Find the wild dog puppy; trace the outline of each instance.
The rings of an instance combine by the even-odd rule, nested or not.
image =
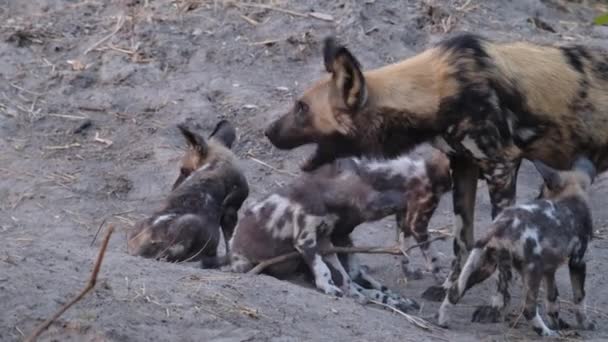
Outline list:
[[[218,262],[216,258],[221,226],[226,243],[231,237],[237,222],[237,212],[248,195],[248,182],[238,166],[238,161],[230,149],[236,137],[235,129],[228,121],[222,120],[217,125],[213,132],[207,140],[181,123],[178,128],[186,139],[189,147],[182,159],[180,173],[163,207],[148,218],[137,223],[128,236],[128,249],[130,254],[149,258],[166,259],[170,261],[178,261],[200,259],[205,267],[216,266]]]
[[[290,149],[309,143],[317,144],[317,150],[301,168],[311,170],[338,157],[364,155],[396,156],[423,142],[430,142],[449,155],[452,172],[455,221],[454,260],[450,274],[442,287],[431,287],[422,297],[433,300],[443,300],[447,288],[457,279],[466,256],[473,245],[473,227],[477,180],[481,177],[487,181],[491,201],[493,219],[504,208],[514,204],[517,172],[522,159],[539,160],[557,169],[570,169],[577,154],[587,154],[601,173],[608,168],[608,55],[605,51],[579,46],[542,46],[524,42],[498,43],[470,34],[463,34],[449,38],[409,59],[366,72],[351,52],[332,38],[325,39],[323,51],[325,66],[329,75],[312,85],[295,103],[292,109],[269,126],[265,134],[275,146],[282,149]]]
[[[489,277],[498,267],[499,277],[499,295],[494,302],[497,310],[504,311],[508,305],[510,297],[508,290],[512,265],[521,274],[525,288],[524,317],[532,324],[533,328],[539,335],[548,336],[558,335],[554,330],[568,325],[559,318],[558,291],[555,278],[556,269],[563,263],[568,262],[574,297],[576,319],[579,326],[584,329],[593,329],[593,324],[587,321],[584,308],[586,265],[584,258],[588,244],[592,237],[592,220],[587,191],[591,184],[595,175],[595,168],[589,160],[581,157],[574,164],[573,170],[568,172],[560,172],[538,161],[534,164],[544,179],[545,185],[540,199],[505,209],[496,217],[488,234],[476,242],[475,246],[468,258],[458,279],[451,287],[439,311],[439,324],[446,326],[448,319],[447,309],[458,302],[469,288]],[[544,323],[537,310],[537,296],[542,279],[545,283],[546,293],[546,309],[550,322],[550,328]]]
[[[393,294],[363,271],[353,254],[321,256],[319,250],[333,246],[353,246],[349,234],[361,223],[380,219],[391,214],[398,214],[400,227],[405,238],[413,235],[419,243],[428,241],[428,222],[439,201],[441,195],[450,188],[449,166],[446,156],[437,151],[427,160],[404,156],[393,160],[383,161],[352,159],[340,159],[301,177],[289,185],[278,190],[246,210],[238,225],[231,243],[231,271],[245,272],[261,261],[296,250],[300,253],[314,275],[316,286],[327,294],[338,295],[345,293],[362,301],[369,299],[380,300],[407,310],[416,306],[415,302],[403,299]],[[294,271],[299,261],[291,261],[272,266],[267,272],[278,276]],[[438,271],[437,258],[429,243],[420,247],[434,273]]]

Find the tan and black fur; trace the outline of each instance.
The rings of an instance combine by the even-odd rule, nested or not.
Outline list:
[[[545,184],[540,198],[530,202],[506,208],[495,219],[488,234],[478,240],[469,256],[457,281],[451,287],[439,311],[439,324],[445,326],[449,320],[447,309],[456,304],[471,287],[487,279],[498,268],[499,276],[498,287],[500,291],[493,301],[493,305],[482,313],[499,320],[509,304],[510,298],[508,289],[512,266],[521,274],[525,290],[524,317],[531,322],[533,329],[541,336],[557,336],[556,330],[570,325],[559,318],[559,302],[555,276],[555,272],[561,265],[568,263],[573,292],[576,318],[580,328],[592,330],[593,324],[587,321],[584,308],[586,268],[585,254],[593,232],[592,217],[587,193],[595,175],[595,168],[587,158],[580,158],[574,164],[573,170],[559,172],[539,161],[535,162],[536,168],[543,177]],[[546,325],[537,310],[537,298],[541,281],[545,281],[546,295],[546,312],[550,319],[550,328]]]
[[[177,126],[190,145],[182,159],[180,173],[163,207],[148,218],[137,223],[128,236],[128,249],[130,254],[172,261],[178,261],[198,259],[202,260],[204,268],[218,265],[217,252],[221,226],[226,243],[231,238],[238,219],[237,213],[249,193],[247,180],[238,166],[238,160],[230,149],[236,137],[235,129],[228,121],[223,120],[219,122],[208,140],[199,135],[183,124]]]
[[[470,34],[462,34],[450,38],[411,58],[373,70],[363,71],[358,61],[348,49],[330,38],[325,41],[324,50],[325,68],[330,75],[311,86],[297,101],[293,109],[271,124],[265,134],[277,148],[288,149],[310,143],[317,144],[317,150],[303,166],[303,170],[311,170],[340,156],[369,155],[396,156],[423,142],[430,142],[449,155],[454,185],[455,238],[454,247],[456,259],[443,287],[431,287],[424,295],[426,299],[440,300],[460,272],[461,265],[473,244],[474,209],[477,179],[484,178],[488,185],[494,218],[504,208],[514,203],[517,174],[522,158],[539,160],[554,168],[566,169],[571,166],[576,155],[586,155],[602,173],[608,168],[608,52],[581,46],[544,46],[524,42],[498,43]]]

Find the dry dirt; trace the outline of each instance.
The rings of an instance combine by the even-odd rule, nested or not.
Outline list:
[[[608,29],[588,25],[600,9],[592,2],[575,3],[557,0],[319,1],[206,1],[0,0],[0,341],[20,340],[86,283],[101,237],[91,244],[100,224],[114,222],[119,229],[112,239],[96,290],[59,319],[43,336],[42,340],[183,341],[418,341],[523,340],[536,338],[524,321],[511,329],[505,324],[470,324],[473,306],[489,301],[494,286],[491,281],[471,291],[455,310],[451,330],[423,331],[398,315],[376,306],[361,306],[346,298],[333,299],[307,287],[265,276],[246,276],[199,270],[196,264],[171,264],[127,256],[124,232],[134,221],[155,209],[177,175],[177,163],[183,143],[174,124],[189,119],[210,130],[219,118],[228,118],[237,124],[240,137],[234,150],[241,158],[252,189],[248,203],[266,194],[272,187],[290,180],[307,148],[287,153],[272,148],[261,132],[268,122],[290,106],[292,98],[322,73],[320,42],[327,34],[337,34],[369,69],[410,56],[454,32],[472,31],[497,40],[526,39],[539,42],[573,41],[608,48]],[[606,281],[608,265],[606,180],[600,177],[593,189],[593,207],[598,238],[590,246],[587,288],[590,317],[599,324],[595,332],[569,332],[569,339],[604,340],[608,338]],[[422,280],[403,282],[398,258],[391,256],[363,256],[372,273],[389,286],[424,303],[420,316],[431,317],[439,305],[421,300],[420,293],[433,282],[428,275]],[[360,227],[354,234],[359,244],[389,244],[395,239],[392,219]],[[520,173],[518,200],[535,196],[539,180],[528,162]],[[481,182],[476,219],[479,235],[490,219],[486,187]],[[451,223],[451,198],[446,196],[430,225],[432,229]],[[558,273],[562,299],[571,300],[567,273]],[[512,310],[517,317],[521,298],[519,283],[515,283]],[[446,266],[452,253],[447,241],[439,243]],[[566,320],[574,320],[566,302],[561,307]],[[416,265],[423,265],[418,251],[412,251]],[[277,169],[267,168],[255,160],[262,160]],[[310,11],[325,14],[315,18],[308,15]]]

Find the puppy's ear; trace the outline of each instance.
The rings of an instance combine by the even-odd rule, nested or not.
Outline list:
[[[234,126],[227,120],[221,120],[216,126],[213,131],[209,137],[215,139],[221,143],[225,146],[230,149],[236,139],[236,130]]]
[[[332,82],[337,96],[340,96],[345,107],[352,111],[356,111],[363,107],[367,100],[367,91],[365,79],[361,70],[360,64],[358,61],[347,48],[337,43],[334,37],[329,37],[324,40],[324,46],[323,50],[325,69],[332,74]]]
[[[574,163],[573,168],[575,170],[585,174],[589,177],[590,183],[592,183],[597,174],[597,172],[594,164],[587,158],[583,156],[579,156]]]
[[[549,190],[557,190],[562,184],[562,179],[558,171],[550,167],[539,160],[535,160],[533,163],[537,170],[540,174],[544,180],[545,184]]]
[[[180,131],[185,138],[190,148],[192,148],[202,155],[206,154],[208,150],[208,146],[206,141],[203,137],[198,134],[191,131],[187,126],[187,125],[182,123],[177,126]]]

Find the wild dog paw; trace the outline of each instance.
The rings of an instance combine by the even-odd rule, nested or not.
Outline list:
[[[566,330],[571,328],[571,325],[565,321],[561,318],[558,318],[556,323],[555,319],[551,319],[550,322],[551,322],[549,326],[550,329],[559,330]],[[552,317],[550,316],[549,316],[550,318]]]
[[[415,301],[411,299],[405,298],[401,298],[397,304],[396,303],[396,308],[404,312],[412,311],[416,311],[420,309],[420,305]]]
[[[446,294],[446,289],[442,286],[437,285],[427,288],[422,294],[422,298],[430,301],[439,302],[443,300],[445,298]]]
[[[334,285],[328,284],[321,289],[325,294],[338,297],[343,297],[344,295],[343,291]]]
[[[491,306],[478,306],[474,312],[472,318],[471,322],[482,323],[495,323],[500,322],[501,318],[501,313],[499,308]]]
[[[534,330],[539,336],[548,337],[559,337],[560,335],[558,331],[549,329],[548,328],[546,329],[536,328],[535,326]]]

